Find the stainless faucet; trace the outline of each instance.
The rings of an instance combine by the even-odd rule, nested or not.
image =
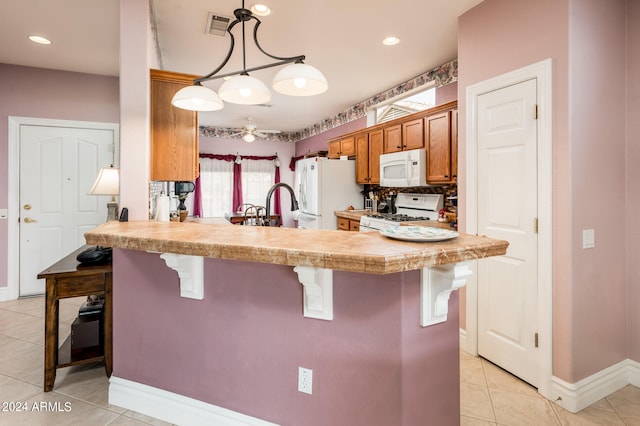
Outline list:
[[[295,211],[299,209],[297,201],[292,188],[288,184],[280,182],[273,185],[269,190],[266,199],[266,204],[265,208],[266,208],[264,220],[264,226],[270,226],[270,210],[271,198],[274,192],[277,188],[282,187],[286,188],[290,194],[291,200],[291,211]]]

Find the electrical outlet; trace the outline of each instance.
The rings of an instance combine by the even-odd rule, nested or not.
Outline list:
[[[298,391],[303,393],[312,394],[312,380],[313,374],[312,370],[307,368],[299,367],[298,382]]]

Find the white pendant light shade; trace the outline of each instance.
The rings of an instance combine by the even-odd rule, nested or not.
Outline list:
[[[254,105],[266,103],[271,100],[271,93],[265,84],[259,80],[248,75],[238,75],[224,82],[218,91],[220,97],[225,101],[238,104],[249,105]]]
[[[294,63],[283,68],[275,75],[273,82],[273,89],[280,93],[291,96],[310,96],[320,94],[324,92],[328,89],[328,82],[322,73],[314,67],[303,63]]]
[[[243,136],[244,141],[248,143],[255,141],[255,136],[252,134],[247,134]]]
[[[183,109],[195,111],[215,111],[223,108],[224,104],[218,95],[212,90],[206,87],[199,85],[195,85],[182,88],[173,96],[171,103],[176,107]]]

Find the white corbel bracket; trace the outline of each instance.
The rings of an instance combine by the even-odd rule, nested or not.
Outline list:
[[[421,269],[421,314],[420,323],[422,327],[426,327],[440,323],[446,322],[448,311],[448,303],[451,292],[464,286],[472,273],[467,262],[448,264],[435,267],[425,268]]]
[[[305,317],[326,320],[333,320],[333,270],[321,268],[317,268],[302,266],[297,266],[293,269],[298,275],[298,279],[303,287],[303,316]]]
[[[185,255],[170,253],[163,253],[159,256],[165,260],[168,267],[175,270],[178,274],[180,281],[180,296],[184,298],[188,298],[200,300],[204,299],[203,257],[199,256]]]

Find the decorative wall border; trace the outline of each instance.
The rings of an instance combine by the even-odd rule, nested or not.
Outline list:
[[[296,142],[316,135],[356,120],[365,116],[368,109],[387,100],[433,82],[436,88],[455,82],[458,78],[458,60],[454,59],[440,66],[434,68],[392,88],[365,100],[335,115],[313,125],[296,132],[285,132],[278,134],[268,135],[267,140],[276,141]],[[199,126],[199,132],[200,136],[231,139],[236,138],[240,140],[240,136],[230,136],[237,133],[242,129],[223,127]]]

